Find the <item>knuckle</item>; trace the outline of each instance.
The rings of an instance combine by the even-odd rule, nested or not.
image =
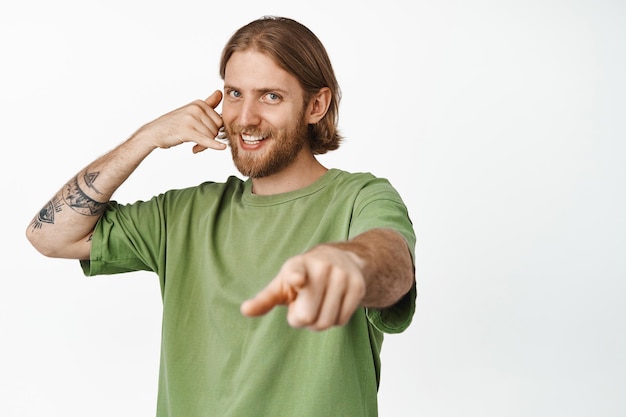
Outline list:
[[[324,330],[332,327],[337,324],[336,322],[328,318],[324,318],[326,319],[321,319],[314,323],[314,328],[318,330]]]
[[[293,311],[289,312],[288,317],[288,321],[291,326],[296,327],[300,327],[309,326],[315,323],[316,318],[316,314],[310,309],[296,309]]]
[[[320,325],[315,324],[317,325],[312,325],[307,327],[309,330],[319,332],[327,329],[327,327],[324,327]]]
[[[196,100],[188,105],[187,108],[187,112],[185,112],[186,117],[195,118],[199,115],[204,112],[201,102],[201,100]]]
[[[190,103],[192,108],[199,109],[203,109],[205,104],[206,103],[202,100],[198,99],[196,100],[195,100]]]
[[[292,327],[295,328],[299,328],[303,327],[307,325],[307,323],[303,322],[297,317],[291,314],[288,314],[287,319],[288,324]]]
[[[342,326],[347,324],[349,320],[349,317],[347,320],[345,317],[342,317],[338,318],[336,323],[338,326]]]

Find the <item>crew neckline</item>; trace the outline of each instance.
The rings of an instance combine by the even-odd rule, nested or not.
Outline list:
[[[292,200],[304,197],[317,192],[326,186],[330,182],[339,176],[342,172],[341,170],[334,168],[330,168],[317,180],[308,186],[295,190],[283,193],[268,195],[259,195],[252,193],[252,181],[249,177],[244,183],[244,190],[242,200],[245,204],[256,206],[267,206],[279,204]]]

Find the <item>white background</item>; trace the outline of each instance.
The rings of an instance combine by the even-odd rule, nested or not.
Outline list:
[[[117,145],[141,125],[170,110],[222,87],[216,70],[222,46],[236,28],[264,14],[290,15],[310,27],[326,45],[344,93],[339,124],[348,141],[338,151],[322,158],[324,165],[355,171],[368,171],[390,179],[407,203],[417,231],[418,306],[413,325],[406,333],[387,337],[384,348],[380,416],[622,416],[626,414],[626,310],[622,302],[626,289],[626,199],[625,192],[626,166],[626,2],[615,0],[415,1],[354,2],[348,7],[337,1],[297,2],[291,1],[40,1],[4,2],[0,8],[0,153],[2,265],[0,283],[0,416],[154,416],[157,383],[161,303],[156,277],[141,273],[86,279],[75,261],[43,258],[24,239],[25,227],[56,190],[88,162]],[[193,156],[189,147],[155,152],[115,195],[123,203],[146,198],[165,189],[224,179],[233,172],[229,152],[206,152]]]

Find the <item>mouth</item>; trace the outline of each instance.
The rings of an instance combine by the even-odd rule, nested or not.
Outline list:
[[[266,137],[259,136],[242,133],[241,136],[243,142],[247,145],[256,145],[260,143],[262,141],[266,139]]]

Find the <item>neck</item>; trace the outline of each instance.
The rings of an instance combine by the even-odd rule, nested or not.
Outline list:
[[[270,195],[283,193],[297,190],[308,186],[316,181],[328,171],[310,152],[301,152],[295,160],[287,167],[276,173],[266,177],[258,178],[252,178],[252,190],[254,194],[261,195]]]

